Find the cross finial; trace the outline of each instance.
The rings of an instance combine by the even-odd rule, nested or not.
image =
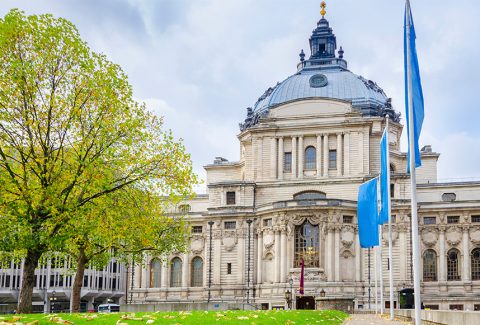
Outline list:
[[[323,19],[326,14],[326,9],[327,5],[325,1],[322,1],[320,6],[321,8],[321,9],[320,13],[322,17]]]

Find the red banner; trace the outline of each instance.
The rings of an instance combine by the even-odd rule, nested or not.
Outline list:
[[[304,294],[304,260],[302,257],[301,268],[300,281],[300,285],[299,294],[302,295]]]

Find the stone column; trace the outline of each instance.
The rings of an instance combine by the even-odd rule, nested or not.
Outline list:
[[[168,259],[168,261],[162,264],[161,273],[161,286],[162,288],[166,288],[169,287],[168,276],[168,272],[170,268],[170,262]]]
[[[278,179],[282,180],[284,175],[284,144],[283,137],[280,137],[279,140],[278,159]]]
[[[361,249],[358,232],[358,229],[356,229],[355,234],[356,241],[355,242],[355,257],[356,275],[355,281],[359,282],[362,281],[362,268],[361,253]]]
[[[335,250],[334,254],[335,276],[335,282],[339,282],[340,280],[340,232],[341,229],[340,226],[336,227],[335,228]]]
[[[358,157],[359,173],[362,174],[363,174],[364,170],[364,137],[362,132],[359,132],[358,135],[358,143],[359,153]]]
[[[271,177],[272,179],[276,179],[277,175],[277,139],[274,137],[272,137],[271,142]]]
[[[343,137],[342,133],[338,133],[337,136],[337,176],[342,176],[343,174],[343,144],[342,137]]]
[[[297,137],[292,137],[292,164],[291,162],[292,168],[292,179],[296,179],[297,177]]]
[[[333,242],[333,237],[332,230],[331,226],[327,226],[327,236],[326,253],[325,258],[326,256],[326,263],[325,261],[326,266],[327,276],[327,281],[333,281],[334,279],[333,268],[332,261],[333,249],[334,251]]]
[[[263,174],[264,176],[263,169],[263,137],[259,137],[257,142],[258,144],[258,154],[257,161],[258,159],[257,168],[256,179],[261,180],[263,179]]]
[[[145,264],[143,270],[143,277],[142,281],[143,285],[144,288],[148,288],[150,286],[149,267],[150,267],[149,264]],[[117,267],[119,267],[118,265],[117,263]]]
[[[182,273],[182,287],[187,287],[191,286],[189,284],[188,278],[189,280],[189,259],[188,254],[183,254]]]
[[[304,164],[304,149],[305,151],[304,145],[303,136],[300,136],[299,138],[298,153],[298,178],[303,178]]]
[[[469,228],[466,224],[462,227],[463,231],[463,238],[462,242],[463,246],[463,282],[470,282],[471,280],[470,263],[470,255],[469,234]]]
[[[346,132],[344,136],[344,174],[345,176],[349,176],[350,174],[350,133]]]
[[[402,225],[402,226],[397,227],[397,228],[399,232],[399,246],[400,250],[399,259],[399,269],[400,281],[406,281],[407,279],[407,274],[406,272],[408,252],[406,248],[407,248],[406,235],[406,227]]]
[[[282,256],[280,241],[280,232],[277,228],[274,232],[275,234],[275,283],[279,283],[280,282],[281,260],[281,254]]]
[[[222,235],[220,229],[216,229],[213,234],[214,238],[213,243],[214,241],[213,258],[212,262],[213,284],[216,285],[220,285],[221,275],[221,261],[222,261],[221,257],[222,253],[221,248]]]
[[[258,234],[258,238],[257,253],[257,283],[263,283],[262,275],[262,271],[263,251],[263,234],[259,228]]]
[[[244,276],[245,272],[239,271],[244,269],[246,266],[245,261],[245,257],[248,253],[246,252],[245,241],[246,243],[245,236],[245,231],[243,222],[240,223],[242,228],[238,230],[237,256],[238,256],[238,268],[239,272],[237,274],[237,283],[243,285],[244,283]]]
[[[286,231],[285,227],[282,227],[281,232],[281,241],[280,239],[281,246],[281,250],[282,254],[281,259],[281,267],[280,282],[282,283],[286,282],[287,266],[287,248]]]
[[[322,160],[321,141],[322,143],[321,135],[317,135],[317,139],[316,156],[316,164],[317,178],[320,178],[322,174]]]
[[[324,177],[328,177],[329,165],[329,143],[328,134],[325,134],[324,137],[324,144],[323,148],[324,154],[323,156],[324,160],[324,170],[323,175]]]
[[[439,281],[441,282],[445,282],[446,280],[446,261],[445,240],[445,226],[441,225],[440,227],[439,225]]]

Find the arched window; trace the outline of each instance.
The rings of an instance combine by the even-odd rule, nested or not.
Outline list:
[[[200,257],[196,257],[192,260],[191,269],[191,286],[194,287],[202,287],[203,285],[203,259]]]
[[[448,252],[447,257],[447,280],[451,281],[455,281],[460,280],[459,267],[459,254],[458,250],[454,249],[452,249]]]
[[[316,148],[312,146],[310,146],[305,149],[305,170],[315,170],[316,168]]]
[[[176,257],[172,260],[171,265],[171,266],[170,287],[181,287],[182,283],[182,262],[180,258]]]
[[[153,259],[150,264],[150,288],[157,288],[161,287],[161,261],[158,259]]]
[[[326,199],[326,194],[322,192],[314,191],[304,191],[306,192],[301,192],[296,194],[293,196],[294,200],[311,200]]]
[[[431,250],[428,250],[424,252],[423,259],[423,281],[437,281],[437,255],[435,251]]]
[[[302,259],[304,262],[304,267],[319,267],[319,227],[312,225],[309,221],[305,221],[301,226],[295,226],[295,256],[294,267],[301,267]]]
[[[471,276],[472,280],[480,280],[480,248],[477,248],[473,250],[471,254]]]

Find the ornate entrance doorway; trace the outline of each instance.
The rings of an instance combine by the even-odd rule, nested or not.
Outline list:
[[[304,296],[302,297],[297,297],[296,302],[296,309],[303,310],[314,310],[315,308],[315,300],[313,296]]]

